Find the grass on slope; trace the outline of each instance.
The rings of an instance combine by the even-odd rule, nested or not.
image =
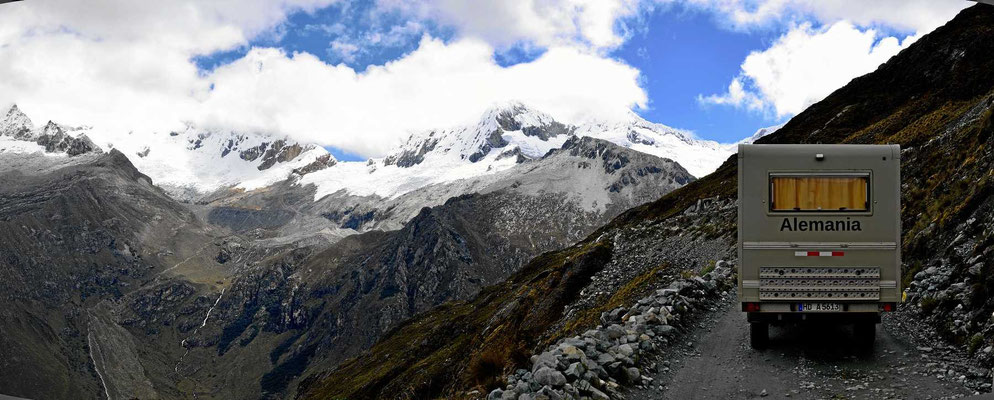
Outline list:
[[[472,387],[489,389],[507,366],[524,364],[534,342],[549,326],[558,321],[565,306],[576,299],[581,288],[610,260],[611,246],[608,241],[588,241],[558,252],[546,253],[533,260],[507,281],[485,289],[473,300],[447,303],[405,323],[391,331],[369,352],[342,364],[335,372],[323,377],[312,377],[300,384],[305,398],[429,398],[454,394],[457,389]]]

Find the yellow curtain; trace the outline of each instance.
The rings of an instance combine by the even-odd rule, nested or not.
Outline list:
[[[867,210],[868,177],[772,177],[772,190],[773,210]]]

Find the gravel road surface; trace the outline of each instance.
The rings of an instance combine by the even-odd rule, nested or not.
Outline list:
[[[981,391],[991,391],[988,371],[970,365],[961,354],[941,345],[939,340],[932,338],[906,314],[888,314],[877,328],[877,337],[873,351],[857,351],[850,328],[843,326],[801,326],[771,327],[769,349],[758,351],[749,347],[748,328],[744,313],[738,311],[735,293],[731,293],[712,313],[700,319],[691,330],[658,359],[659,369],[649,387],[627,393],[628,399],[748,399],[752,398],[845,399],[939,399],[972,396]]]

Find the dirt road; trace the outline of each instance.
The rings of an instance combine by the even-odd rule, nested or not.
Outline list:
[[[902,317],[887,315],[883,324],[877,325],[877,338],[873,351],[856,352],[850,328],[830,326],[796,326],[770,329],[771,343],[768,349],[759,352],[749,347],[748,328],[744,314],[736,309],[735,294],[731,293],[718,309],[698,322],[695,327],[657,361],[659,371],[654,377],[650,387],[629,392],[628,399],[747,399],[751,398],[848,399],[942,399],[973,395],[980,385],[990,382],[985,370],[969,366],[962,356],[949,349],[923,346],[919,334],[911,334],[913,324],[902,321]]]

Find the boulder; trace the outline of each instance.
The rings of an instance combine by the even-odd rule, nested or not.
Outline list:
[[[558,368],[558,361],[555,355],[549,352],[544,352],[537,356],[538,357],[533,357],[532,362],[533,362],[532,371],[534,373],[541,368],[546,367],[554,369]]]
[[[580,362],[574,362],[568,366],[564,373],[568,380],[573,381],[580,379],[588,369]]]
[[[575,346],[571,345],[567,345],[562,348],[563,354],[568,360],[575,361],[585,357],[586,356],[584,352]]]
[[[626,357],[630,357],[634,354],[634,350],[630,344],[623,344],[617,347],[617,352],[622,355]]]
[[[610,400],[609,396],[603,392],[595,388],[591,387],[589,391],[590,395],[591,398],[595,400]]]
[[[567,383],[566,377],[560,372],[554,369],[547,367],[540,367],[534,374],[534,380],[540,384],[552,387],[559,387]]]
[[[641,377],[640,371],[638,368],[634,367],[630,367],[625,369],[625,373],[627,381],[630,382],[637,382],[640,377]]]
[[[612,324],[605,329],[605,333],[608,339],[612,340],[617,339],[621,337],[626,335],[626,330],[621,326],[616,324]]]

